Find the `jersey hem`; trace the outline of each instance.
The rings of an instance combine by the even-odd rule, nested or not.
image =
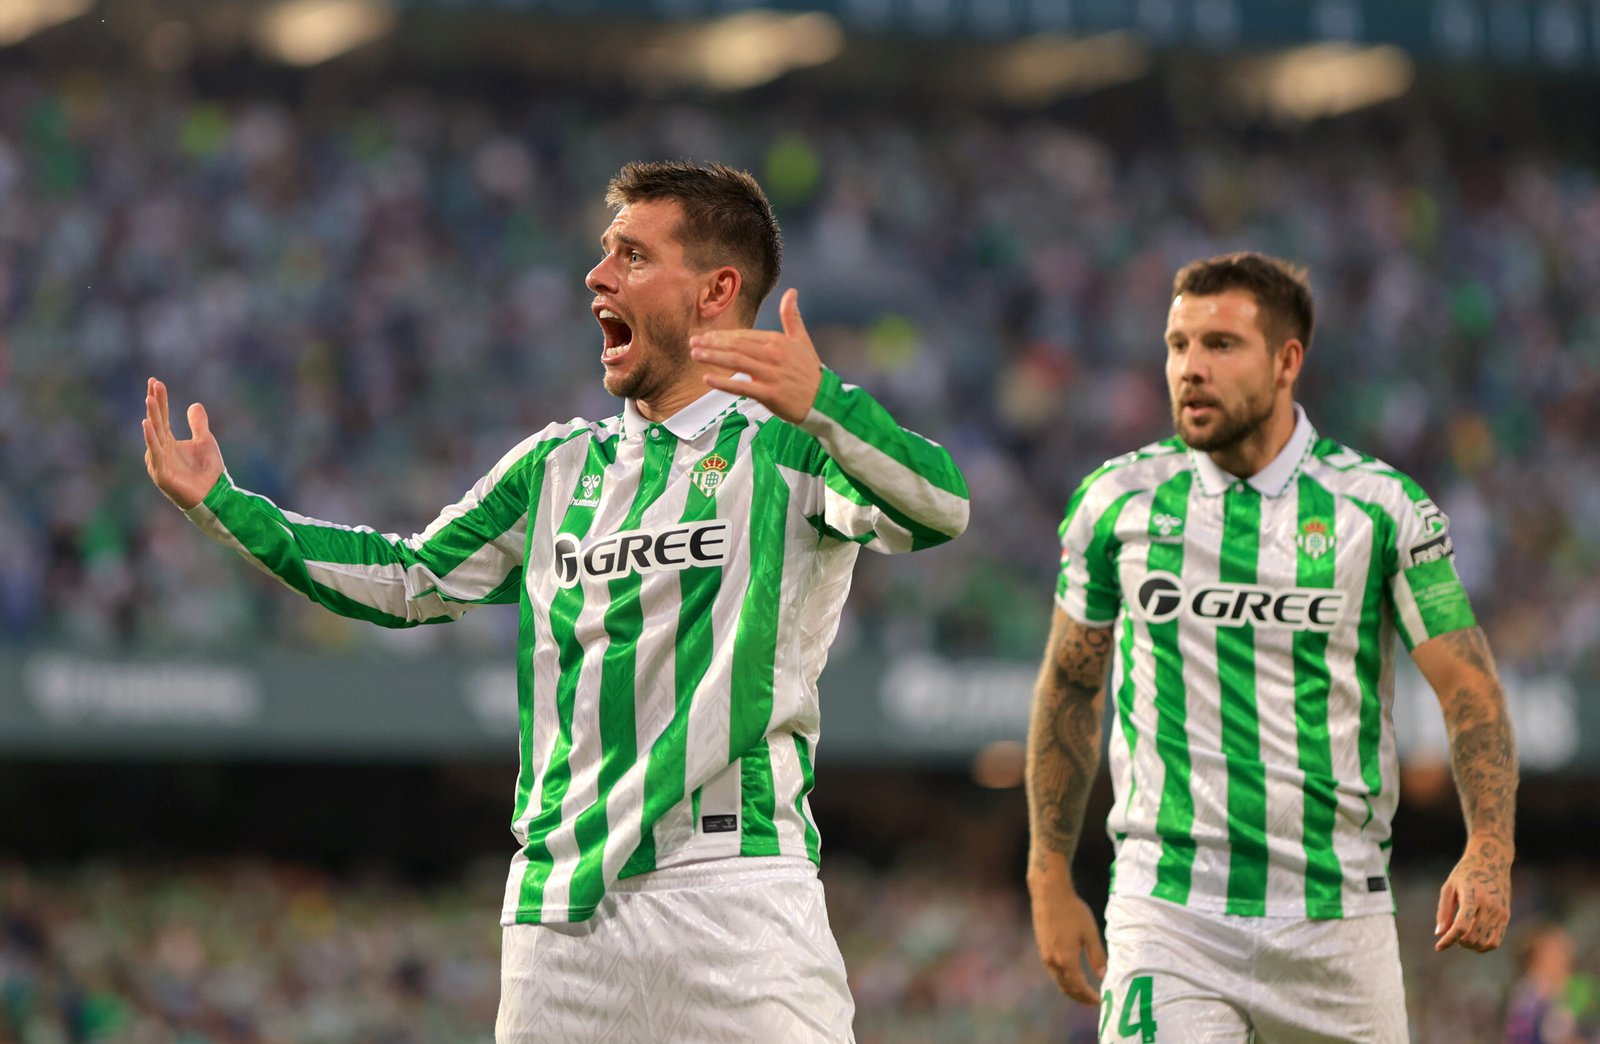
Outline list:
[[[813,876],[820,867],[820,860],[807,853],[775,853],[726,855],[635,873],[626,877],[619,875],[617,883],[628,881],[627,887],[608,888],[606,892],[671,891],[737,882],[764,871],[775,873],[797,873],[802,867]],[[579,923],[592,919],[603,900],[597,902],[568,907],[541,916],[540,907],[518,905],[509,918],[502,917],[501,926]]]
[[[1193,896],[1181,903],[1149,892],[1118,890],[1114,884],[1109,894],[1113,897],[1143,899],[1206,914],[1257,920],[1299,920],[1310,921],[1343,920],[1361,916],[1393,915],[1397,912],[1392,897],[1373,905],[1357,904],[1352,908],[1341,904],[1336,907],[1321,904],[1292,912],[1272,912],[1264,902],[1262,912],[1241,912],[1228,909],[1227,897]]]

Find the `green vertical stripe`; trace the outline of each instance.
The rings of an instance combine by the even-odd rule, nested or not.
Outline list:
[[[529,861],[519,892],[519,912],[529,912],[542,919],[544,889],[553,867],[547,836],[562,823],[562,804],[571,782],[572,720],[584,649],[573,634],[585,600],[582,582],[556,592],[549,605],[550,634],[559,653],[556,689],[557,735],[545,773],[538,813],[529,824],[525,853]],[[582,498],[580,481],[582,473],[602,471],[615,455],[615,440],[591,442],[583,470],[575,479],[573,488],[566,494],[569,504],[557,533],[570,533],[581,540],[588,535],[596,510],[570,502]]]
[[[795,810],[805,826],[804,833],[807,856],[814,863],[820,863],[820,842],[818,832],[806,811],[805,800],[814,787],[814,773],[807,739],[799,733],[794,733],[793,737],[802,774],[802,785],[794,801]]]
[[[1297,629],[1293,634],[1295,709],[1299,766],[1304,773],[1303,796],[1303,847],[1306,861],[1305,898],[1308,917],[1331,918],[1342,916],[1342,872],[1333,844],[1337,810],[1337,796],[1328,719],[1331,679],[1327,659],[1329,633]],[[1303,473],[1298,480],[1297,545],[1297,586],[1328,589],[1335,588],[1336,506],[1332,492]]]
[[[609,640],[602,660],[599,693],[599,749],[601,756],[595,802],[580,812],[574,823],[574,834],[580,853],[571,884],[571,906],[589,909],[598,903],[604,894],[603,855],[609,828],[609,802],[615,782],[637,761],[636,687],[638,646],[644,623],[640,600],[643,578],[636,570],[608,582],[609,600],[602,620]],[[661,497],[671,476],[677,440],[665,432],[663,437],[646,440],[641,479],[629,511],[618,527],[621,532],[640,529],[645,511]]]
[[[1187,709],[1182,650],[1179,641],[1179,619],[1147,625],[1154,653],[1156,729],[1155,744],[1163,766],[1162,790],[1155,827],[1161,839],[1161,851],[1156,870],[1155,897],[1181,904],[1186,903],[1190,890],[1195,848],[1193,837],[1194,802],[1190,784],[1191,765],[1186,732]],[[1187,521],[1193,471],[1186,468],[1156,488],[1151,511]],[[1181,577],[1184,557],[1183,538],[1169,542],[1151,541],[1146,565],[1150,571],[1165,571]],[[1131,649],[1127,649],[1124,670],[1132,674]]]
[[[1124,812],[1131,807],[1137,784],[1137,774],[1131,770],[1132,759],[1137,746],[1137,729],[1132,720],[1135,689],[1131,667],[1133,659],[1134,623],[1131,616],[1125,614],[1122,623],[1122,635],[1120,643],[1120,662],[1122,666],[1122,679],[1115,695],[1118,711],[1117,718],[1120,723],[1128,751],[1130,784],[1127,798],[1124,804]],[[1115,859],[1111,868],[1109,885],[1111,892],[1115,891],[1116,867]],[[1114,840],[1119,847],[1126,836],[1125,832],[1119,832]]]
[[[762,739],[740,759],[742,797],[741,808],[741,839],[740,852],[741,856],[778,855],[780,850],[775,821],[776,797],[770,750],[767,740]]]
[[[1116,560],[1121,548],[1121,542],[1116,535],[1116,527],[1122,512],[1136,492],[1130,491],[1117,498],[1095,521],[1090,542],[1084,553],[1083,566],[1087,575],[1085,590],[1085,613],[1089,619],[1102,621],[1114,619],[1120,607],[1121,597]],[[1071,563],[1065,563],[1059,588],[1063,595],[1068,591],[1065,575]]]
[[[1226,913],[1258,917],[1265,913],[1267,857],[1266,834],[1265,768],[1261,759],[1255,666],[1254,625],[1246,624],[1236,627],[1218,626],[1216,638],[1221,704],[1221,744],[1228,777],[1227,812],[1230,853]],[[1257,580],[1262,497],[1253,487],[1243,484],[1224,493],[1224,525],[1219,579],[1225,583],[1253,584]]]
[[[1122,544],[1115,536],[1115,526],[1132,493],[1117,498],[1096,523],[1089,553],[1102,557],[1109,574],[1109,585],[1114,596],[1121,599],[1116,560]],[[1130,763],[1137,744],[1137,731],[1132,720],[1134,695],[1133,672],[1124,668],[1121,682],[1114,696],[1118,711],[1117,716],[1127,748]],[[1133,625],[1131,618],[1124,616],[1121,646],[1122,665],[1132,664]],[[1131,783],[1123,808],[1131,807],[1138,780],[1130,774]],[[1118,601],[1108,602],[1101,618],[1114,617],[1120,607]],[[1062,527],[1063,538],[1078,500],[1077,496]],[[1059,591],[1066,591],[1065,571],[1063,567]],[[1110,885],[1115,889],[1115,865],[1113,861]]]
[[[1377,684],[1382,671],[1383,650],[1380,643],[1385,582],[1398,568],[1395,522],[1380,506],[1351,498],[1372,521],[1371,548],[1362,599],[1355,673],[1360,685],[1361,703],[1359,718],[1358,748],[1362,778],[1370,794],[1374,796],[1382,791],[1380,748],[1383,710]]]
[[[715,566],[686,568],[679,573],[680,603],[676,633],[674,666],[675,716],[649,751],[644,787],[643,828],[640,844],[619,875],[625,877],[655,869],[657,855],[653,828],[663,814],[683,800],[686,784],[687,726],[690,704],[710,665],[712,654],[712,610],[723,580],[723,569]],[[726,417],[719,430],[714,451],[731,465],[737,460],[741,434],[748,426],[748,417],[736,412]],[[681,521],[701,521],[717,517],[716,489],[708,493],[701,486],[690,486]],[[692,791],[691,817],[696,830],[699,826],[700,789]]]
[[[772,821],[775,805],[771,763],[764,737],[772,716],[774,675],[790,492],[776,467],[754,468],[749,539],[749,585],[741,608],[732,665],[732,696],[729,759],[745,759],[742,769],[741,855],[777,854],[779,841]]]
[[[533,710],[537,693],[532,651],[535,647],[534,619],[528,585],[524,582],[519,603],[518,655],[517,668],[519,735],[519,769],[512,820],[513,825],[520,822],[528,807],[535,775],[533,758],[538,738],[533,733]],[[529,479],[530,500],[528,534],[533,534],[540,492],[544,488],[545,466],[542,460]]]

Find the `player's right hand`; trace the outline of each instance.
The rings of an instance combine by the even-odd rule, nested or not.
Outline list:
[[[1094,914],[1088,905],[1073,892],[1058,893],[1045,897],[1034,895],[1032,914],[1037,944],[1042,960],[1064,994],[1084,1004],[1099,1005],[1102,999],[1084,975],[1081,958],[1085,955],[1096,978],[1103,979],[1106,968],[1106,956]]]
[[[223,472],[223,461],[219,445],[211,433],[205,408],[197,402],[188,406],[187,417],[192,437],[186,440],[176,440],[170,425],[167,390],[163,382],[151,377],[147,382],[146,417],[141,423],[146,447],[145,460],[147,471],[155,484],[169,499],[186,510],[199,504],[209,492]]]

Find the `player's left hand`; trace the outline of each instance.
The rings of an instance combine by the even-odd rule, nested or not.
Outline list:
[[[706,331],[690,338],[691,357],[696,361],[730,373],[707,373],[703,379],[709,387],[752,398],[769,408],[778,418],[796,424],[810,411],[821,383],[822,365],[800,316],[797,290],[791,288],[785,292],[780,302],[781,332],[750,329]],[[735,373],[747,375],[748,379],[736,377]]]
[[[1457,944],[1477,952],[1486,952],[1497,948],[1503,940],[1509,920],[1511,895],[1510,854],[1499,841],[1488,839],[1477,843],[1470,842],[1466,852],[1448,877],[1441,890],[1436,919],[1436,952]]]

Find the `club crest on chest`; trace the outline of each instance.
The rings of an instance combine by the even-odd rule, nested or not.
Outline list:
[[[1302,524],[1300,533],[1296,536],[1296,542],[1302,553],[1313,560],[1321,558],[1333,548],[1334,538],[1329,523],[1324,519],[1312,517]]]
[[[690,479],[704,495],[711,496],[721,484],[730,465],[728,461],[715,452],[699,461],[690,474]]]

